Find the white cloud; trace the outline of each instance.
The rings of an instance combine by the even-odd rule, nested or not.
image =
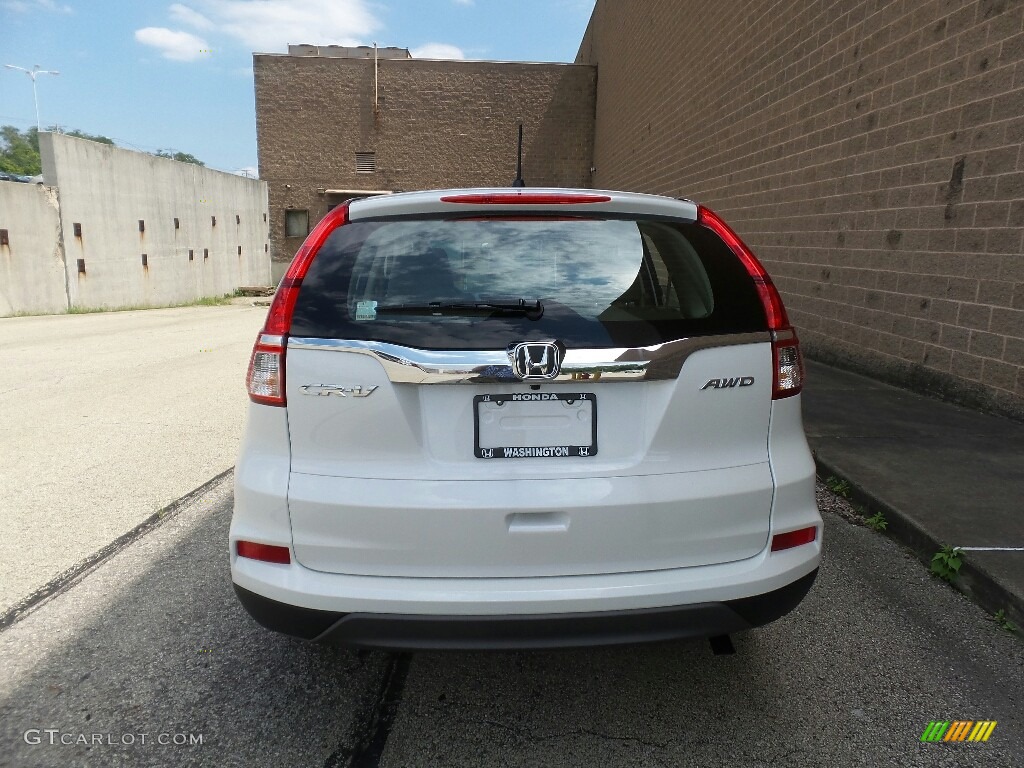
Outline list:
[[[156,48],[166,58],[178,61],[193,61],[205,55],[209,47],[205,40],[189,33],[158,27],[149,27],[136,30],[135,39],[140,43]]]
[[[410,50],[413,58],[436,59],[465,59],[465,54],[461,49],[453,45],[442,43],[435,43],[431,42]]]
[[[234,170],[232,173],[254,179],[258,178],[258,168],[254,166],[247,166]]]
[[[237,39],[256,52],[284,52],[289,44],[308,43],[322,45],[354,45],[365,44],[372,33],[382,27],[381,21],[370,11],[370,0],[196,0],[191,4],[175,3],[170,10],[175,19],[203,30],[214,29]]]
[[[68,5],[61,5],[53,0],[5,0],[5,2],[0,3],[0,7],[10,11],[25,13],[34,10],[42,10],[69,14],[73,13],[73,9]]]
[[[187,6],[176,3],[169,6],[169,13],[174,20],[204,31],[214,28],[214,23],[202,14]]]
[[[474,0],[453,0],[456,4],[466,6],[470,6],[474,4]]]

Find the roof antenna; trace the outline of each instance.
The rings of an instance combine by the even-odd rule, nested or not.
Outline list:
[[[517,175],[511,186],[514,188],[521,188],[527,186],[522,176],[522,161],[523,139],[523,125],[520,121],[518,128],[518,147],[517,170]]]

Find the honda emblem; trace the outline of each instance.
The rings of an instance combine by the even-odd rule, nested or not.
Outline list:
[[[557,342],[529,342],[516,344],[510,347],[509,352],[514,374],[521,380],[549,380],[558,377],[564,353],[564,346]]]

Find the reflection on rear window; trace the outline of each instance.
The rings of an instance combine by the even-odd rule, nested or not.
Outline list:
[[[502,349],[512,341],[559,338],[571,347],[646,346],[695,334],[764,330],[763,312],[748,274],[715,234],[696,225],[637,220],[572,218],[488,218],[351,223],[332,234],[314,261],[303,283],[292,326],[292,335],[385,341],[430,349]],[[539,300],[545,309],[540,319],[505,313],[430,313],[430,303],[468,305],[515,302],[521,299],[531,304]]]

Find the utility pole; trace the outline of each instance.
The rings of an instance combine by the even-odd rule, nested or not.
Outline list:
[[[5,68],[22,71],[28,75],[32,81],[34,102],[36,115],[37,127],[37,133],[41,132],[41,128],[36,82],[36,78],[39,74],[60,75],[59,71],[42,70],[38,64],[34,65],[33,69],[29,70],[21,67],[10,64],[5,64]]]

